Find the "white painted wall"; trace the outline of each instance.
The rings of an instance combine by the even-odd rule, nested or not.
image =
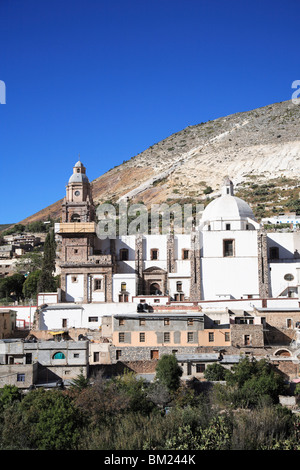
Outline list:
[[[236,299],[242,298],[246,295],[258,295],[259,291],[258,280],[257,240],[257,231],[224,231],[214,232],[203,232],[203,246],[201,264],[201,273],[203,292],[203,298],[208,300],[213,299],[218,299],[220,295],[230,296]],[[234,239],[234,257],[223,257],[223,239]]]
[[[202,267],[201,274],[202,278],[203,294],[204,300],[218,299],[218,296],[226,294],[236,299],[244,298],[245,295],[256,295],[259,293],[258,276],[258,265],[257,258],[207,258],[202,260]]]
[[[117,313],[136,313],[137,305],[131,302],[129,303],[114,303],[92,304],[57,304],[54,306],[49,306],[42,310],[40,317],[40,330],[58,330],[62,329],[62,320],[67,318],[67,328],[87,328],[93,330],[99,330],[102,322],[102,317],[105,315],[111,315]],[[89,321],[92,317],[96,317],[98,321]]]
[[[132,297],[136,295],[136,277],[135,273],[133,274],[114,274],[113,277],[113,301],[115,302],[119,302],[119,295],[121,292],[121,286],[122,282],[126,283],[126,289],[128,293],[129,291],[129,302],[132,302]]]
[[[105,300],[105,280],[103,275],[99,274],[89,275],[88,286],[88,297],[92,296],[91,297],[92,302],[104,302]],[[101,283],[101,289],[99,290],[95,290],[95,281],[100,279]],[[91,288],[91,293],[90,291]]]
[[[66,301],[69,302],[82,302],[84,297],[84,275],[82,274],[68,274],[66,277]],[[77,278],[77,282],[72,282],[72,281],[73,276]]]
[[[300,232],[272,232],[267,234],[267,239],[268,249],[273,246],[279,248],[279,259],[295,259],[294,253],[297,249],[300,257]]]
[[[270,275],[271,297],[277,297],[284,291],[289,287],[297,287],[298,283],[298,271],[300,268],[300,263],[276,262],[272,262],[274,263],[269,263],[270,270]],[[290,281],[285,280],[284,277],[287,274],[291,274],[294,276],[294,280]]]
[[[190,278],[181,276],[178,274],[169,274],[169,295],[174,298],[175,293],[180,293],[177,289],[177,282],[181,282],[182,284],[182,293],[188,298],[190,294]]]

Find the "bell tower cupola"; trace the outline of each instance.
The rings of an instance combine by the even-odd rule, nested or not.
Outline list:
[[[226,176],[223,181],[222,191],[222,195],[229,195],[233,196],[234,194],[233,184],[229,177],[227,176]]]
[[[62,207],[62,222],[90,222],[95,220],[95,210],[93,202],[91,186],[88,178],[86,174],[86,169],[81,161],[79,159],[73,168],[73,173],[69,179],[66,189],[66,195]]]

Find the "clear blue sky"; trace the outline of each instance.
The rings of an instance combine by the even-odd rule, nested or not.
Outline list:
[[[0,224],[17,222],[65,196],[65,186],[79,153],[91,180],[168,136],[189,126],[241,111],[245,111],[292,98],[292,81],[300,79],[300,5],[298,0],[8,0],[0,0],[0,79],[6,83],[6,104],[0,106],[1,211]]]

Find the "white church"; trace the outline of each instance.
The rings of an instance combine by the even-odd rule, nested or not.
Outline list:
[[[60,258],[58,262],[61,278],[61,303],[133,303],[142,298],[149,303],[214,301],[224,299],[230,300],[298,297],[300,259],[298,254],[300,249],[300,231],[281,232],[266,232],[255,218],[252,210],[247,203],[234,195],[233,184],[227,176],[224,180],[221,196],[209,203],[203,212],[200,222],[190,234],[149,234],[121,235],[113,239],[100,239],[97,235],[97,225],[91,188],[84,165],[79,161],[75,165],[67,186],[67,193],[62,206],[62,221],[55,226],[56,235],[61,242]]]

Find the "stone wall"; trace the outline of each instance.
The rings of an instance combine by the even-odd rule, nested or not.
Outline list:
[[[151,353],[154,351],[158,351],[158,360],[164,354],[171,354],[175,351],[179,353],[186,354],[192,354],[196,353],[197,347],[167,347],[163,346],[153,347],[119,347],[111,346],[110,350],[111,358],[111,362],[115,363],[119,360],[127,363],[132,362],[143,361],[147,361],[151,360]],[[117,351],[121,351],[121,355],[117,360]]]
[[[200,242],[198,233],[193,233],[191,237],[191,252],[190,257],[191,269],[190,292],[190,300],[195,302],[200,301],[202,297],[201,288],[201,271],[200,262],[201,264],[200,255]]]
[[[231,345],[234,347],[242,347],[249,346],[257,348],[258,347],[264,347],[263,325],[234,324],[230,326],[231,336]],[[250,342],[248,344],[245,337],[248,337]]]
[[[269,279],[268,253],[267,250],[267,233],[263,230],[258,230],[257,236],[258,246],[258,272],[259,290],[259,294],[260,298],[265,299],[270,296]]]

